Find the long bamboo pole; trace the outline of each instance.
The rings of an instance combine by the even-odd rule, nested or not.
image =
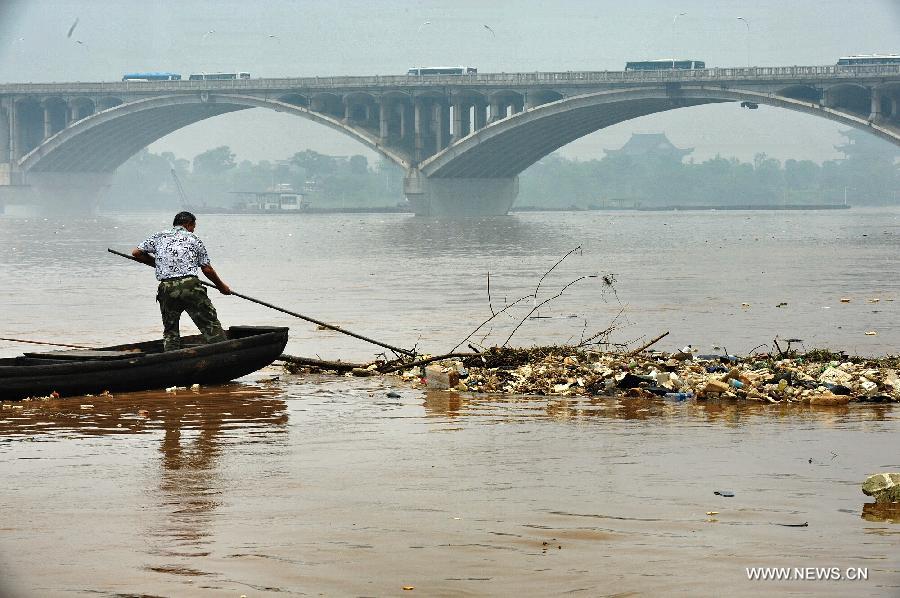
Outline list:
[[[387,344],[347,330],[340,327],[272,304],[237,292],[233,291],[230,294],[241,298],[287,314],[316,324],[320,326],[388,349],[396,353],[411,356],[416,356],[415,352]],[[145,265],[149,265],[131,256],[112,249],[108,248],[108,252]],[[200,279],[201,284],[215,289],[215,285]]]

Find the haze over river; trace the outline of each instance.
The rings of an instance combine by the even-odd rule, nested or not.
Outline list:
[[[900,471],[898,407],[891,405],[829,407],[477,395],[421,390],[395,379],[293,376],[273,367],[233,384],[176,393],[150,392],[2,405],[0,432],[0,596],[559,595],[756,595],[900,595],[900,515],[873,513],[859,485],[871,472]],[[395,214],[293,215],[199,215],[197,228],[221,277],[235,290],[389,343],[435,354],[448,351],[490,316],[487,273],[493,310],[533,291],[544,273],[572,249],[581,246],[540,283],[539,302],[588,274],[522,324],[510,344],[569,343],[615,324],[612,340],[637,346],[665,331],[671,333],[654,347],[670,351],[691,343],[704,353],[768,351],[776,335],[798,348],[826,347],[864,355],[898,354],[900,208],[855,208],[829,211],[743,211],[526,213],[484,220],[440,221]],[[107,253],[107,246],[127,253],[146,236],[169,225],[173,214],[110,215],[77,221],[0,217],[0,336],[99,346],[160,337],[160,325],[152,270]],[[289,354],[365,361],[382,350],[255,304],[210,292],[223,324],[290,325]],[[747,566],[868,568],[864,581],[748,581]],[[500,345],[534,305],[527,300],[484,328],[472,341]],[[12,356],[36,347],[0,341],[0,356]],[[196,330],[185,315],[182,333]]]

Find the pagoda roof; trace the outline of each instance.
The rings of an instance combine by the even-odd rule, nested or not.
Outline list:
[[[633,133],[631,137],[620,149],[614,150],[603,150],[608,154],[620,154],[632,156],[639,156],[656,154],[660,154],[685,156],[693,152],[695,148],[686,148],[684,149],[674,146],[664,133],[655,133],[643,134]]]

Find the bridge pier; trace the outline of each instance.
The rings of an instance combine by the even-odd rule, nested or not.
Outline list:
[[[4,108],[0,106],[0,164],[5,164],[8,166],[11,161],[10,152],[11,148],[10,143],[10,123],[8,111]],[[1,180],[0,184],[3,184]]]
[[[506,215],[518,194],[518,177],[506,178],[427,178],[417,171],[411,170],[404,179],[404,192],[417,216],[458,218],[462,217]]]
[[[869,120],[874,120],[878,119],[881,115],[881,106],[882,98],[881,93],[879,89],[873,87],[871,90],[871,96],[870,111]]]
[[[84,173],[34,172],[28,173],[23,184],[21,173],[9,172],[6,164],[0,164],[0,206],[4,206],[7,214],[32,217],[41,216],[63,217],[70,216],[88,216],[95,213],[100,200],[109,187],[112,177],[112,173]],[[6,170],[6,182],[4,183],[4,170]]]

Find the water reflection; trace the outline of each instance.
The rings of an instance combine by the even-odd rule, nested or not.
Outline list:
[[[573,243],[569,238],[566,231],[538,219],[533,220],[517,216],[500,216],[452,220],[412,217],[392,223],[382,228],[383,246],[399,245],[412,255],[432,255],[436,253],[447,256],[470,256],[475,257],[513,255],[562,255],[581,241]]]
[[[0,414],[0,435],[9,439],[25,436],[38,440],[55,437],[64,438],[112,435],[147,434],[162,430],[169,433],[177,421],[179,428],[201,430],[204,426],[224,423],[232,436],[239,433],[279,432],[287,422],[286,408],[277,387],[237,384],[229,384],[189,391],[183,390],[173,394],[157,391],[134,392],[111,395],[86,396],[44,401],[3,402]]]
[[[809,420],[828,427],[848,421],[864,421],[878,422],[893,419],[895,415],[895,406],[889,404],[822,406],[794,403],[777,405],[748,401],[705,401],[671,402],[661,399],[650,399],[627,397],[568,397],[525,395],[479,395],[446,391],[429,390],[424,393],[423,405],[426,416],[455,418],[487,416],[496,419],[514,420],[519,419],[547,419],[559,421],[626,420],[640,421],[674,419],[686,419],[737,427],[754,419],[763,418],[767,421],[789,420],[793,425],[799,420]]]
[[[227,484],[220,461],[224,450],[238,451],[251,444],[278,444],[287,430],[288,418],[286,406],[277,388],[233,384],[195,391],[127,393],[111,397],[99,396],[40,402],[4,403],[0,420],[0,434],[10,442],[26,438],[34,441],[115,435],[147,435],[162,432],[157,488],[147,488],[147,495],[153,497],[153,510],[160,514],[151,520],[151,529],[145,534],[150,540],[149,553],[168,559],[164,563],[147,567],[152,571],[192,575],[202,573],[170,562],[171,557],[207,556],[213,522]]]
[[[861,516],[864,520],[872,522],[882,522],[894,524],[900,524],[900,503],[864,503]]]

